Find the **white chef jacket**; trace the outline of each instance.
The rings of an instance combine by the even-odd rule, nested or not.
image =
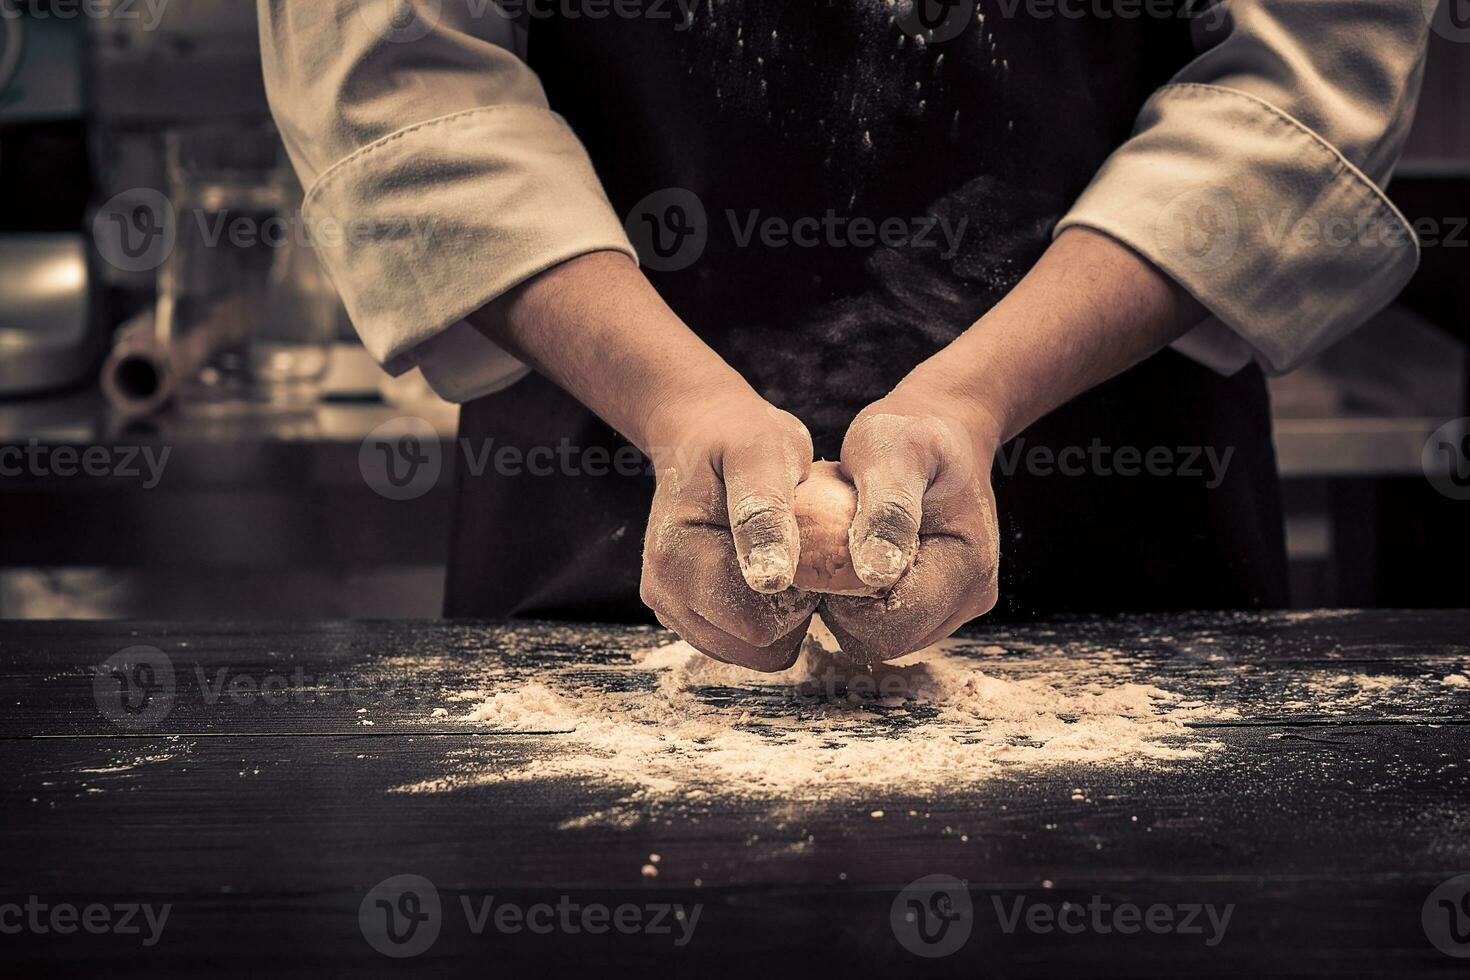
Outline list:
[[[418,367],[439,395],[459,403],[499,390],[525,375],[525,367],[466,322],[464,318],[528,278],[578,255],[609,249],[637,257],[577,137],[548,104],[540,82],[524,61],[526,29],[487,0],[257,0],[269,102],[306,193],[303,216],[367,350],[394,375]],[[1188,289],[1213,316],[1173,344],[1180,352],[1225,374],[1255,362],[1272,373],[1285,372],[1348,333],[1396,295],[1418,266],[1418,244],[1407,222],[1382,192],[1411,127],[1430,24],[1421,0],[1228,0],[1194,24],[1197,56],[1142,106],[1132,136],[1110,156],[1055,230],[1084,225],[1125,243]]]

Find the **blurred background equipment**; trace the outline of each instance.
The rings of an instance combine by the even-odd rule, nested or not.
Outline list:
[[[0,17],[0,307],[0,444],[170,449],[165,476],[155,487],[117,478],[6,478],[0,481],[0,616],[412,616],[438,613],[450,529],[456,409],[435,398],[413,374],[389,384],[357,342],[308,248],[211,245],[220,217],[246,217],[253,227],[292,213],[301,189],[284,180],[261,77],[254,5],[244,0],[188,0],[159,6],[97,0],[99,16],[68,18]],[[1433,35],[1419,114],[1389,195],[1426,236],[1419,273],[1395,305],[1304,369],[1272,383],[1277,451],[1284,481],[1294,604],[1300,606],[1463,605],[1463,576],[1440,572],[1463,563],[1470,507],[1435,490],[1420,467],[1426,439],[1449,420],[1469,415],[1466,346],[1470,339],[1470,228],[1470,45]],[[389,502],[366,485],[357,454],[374,427],[406,414],[427,420],[440,435],[445,474],[422,498]],[[121,229],[159,243],[158,254],[121,255],[96,239],[99,228]]]
[[[93,329],[88,303],[87,244],[80,234],[36,233],[0,235],[0,397],[24,395],[70,387],[86,378],[95,365],[102,341],[101,333]]]
[[[276,132],[271,127],[201,126],[171,130],[165,140],[172,218],[176,226],[173,248],[160,270],[156,332],[161,343],[175,351],[171,360],[184,407],[216,411],[269,408],[304,409],[317,402],[337,322],[338,299],[311,250],[299,211],[300,194]]]
[[[89,301],[88,244],[81,234],[81,217],[90,186],[84,140],[83,59],[85,31],[80,24],[24,17],[7,2],[0,15],[0,398],[64,389],[84,381],[95,368],[105,342]]]

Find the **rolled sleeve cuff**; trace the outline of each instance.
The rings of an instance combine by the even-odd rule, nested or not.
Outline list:
[[[1259,98],[1212,85],[1182,84],[1162,88],[1143,108],[1134,136],[1110,157],[1055,232],[1078,224],[1108,234],[1140,253],[1193,294],[1214,316],[1173,345],[1183,353],[1225,374],[1255,361],[1273,373],[1285,372],[1342,337],[1387,303],[1404,287],[1418,264],[1418,244],[1408,222],[1370,179],[1314,132]]]
[[[420,345],[414,352],[415,362],[429,386],[439,396],[450,402],[463,403],[500,391],[530,374],[529,368],[466,321],[459,321]]]
[[[367,146],[327,170],[308,192],[302,212],[316,249],[369,353],[394,375],[418,366],[439,395],[460,402],[499,389],[526,374],[525,368],[463,319],[530,277],[580,255],[609,249],[637,258],[580,142],[559,115],[535,106],[502,105],[469,110],[412,126]]]

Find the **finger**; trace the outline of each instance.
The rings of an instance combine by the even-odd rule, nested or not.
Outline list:
[[[730,527],[741,576],[749,588],[764,594],[780,593],[792,586],[799,558],[799,536],[795,513],[795,488],[810,471],[812,453],[809,434],[804,440],[785,440],[777,447],[752,442],[726,452],[721,463]]]
[[[648,597],[654,599],[649,604],[662,624],[703,653],[719,661],[763,672],[776,672],[788,669],[795,663],[809,626],[810,614],[787,634],[765,647],[755,647],[715,626],[688,607],[680,607],[676,598],[659,593]]]
[[[905,429],[910,420],[880,415],[857,423],[842,447],[842,468],[855,484],[859,503],[848,538],[855,573],[865,584],[874,589],[886,589],[897,583],[913,560],[918,549],[918,536],[923,516],[923,497],[929,482],[928,461]]]
[[[742,576],[727,528],[720,524],[703,523],[693,517],[677,521],[652,519],[645,545],[643,576],[644,601],[660,613],[681,616],[684,609],[690,609],[714,627],[753,648],[765,648],[806,622],[817,607],[819,596],[792,588],[769,596],[751,590]]]
[[[994,607],[996,599],[992,597],[988,602],[980,601],[970,604],[948,620],[932,633],[917,644],[914,649],[921,650],[935,645],[950,637],[959,629],[972,621],[985,615]]]
[[[996,595],[997,567],[992,551],[963,536],[927,536],[910,569],[885,596],[873,598],[825,596],[822,605],[823,618],[849,656],[866,661],[890,660],[930,645],[994,606]]]
[[[689,528],[679,548],[666,555],[661,569],[665,589],[682,604],[714,626],[756,648],[765,648],[788,634],[815,611],[820,597],[792,587],[772,595],[752,591],[743,575],[725,529],[713,525]]]
[[[724,643],[716,652],[717,659],[763,673],[773,673],[790,669],[798,660],[802,644],[808,634],[812,610],[786,634],[765,647],[756,647],[745,644],[736,639],[734,643]],[[690,616],[685,626],[698,636],[709,637],[710,642],[718,642],[719,636],[728,636],[699,616],[697,612],[690,610]]]

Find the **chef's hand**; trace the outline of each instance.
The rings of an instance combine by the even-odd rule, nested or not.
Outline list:
[[[646,453],[656,464],[657,486],[646,541],[641,596],[666,626],[709,655],[759,670],[781,670],[793,664],[818,599],[792,588],[799,546],[793,508],[794,488],[810,471],[813,441],[799,421],[767,403],[666,305],[634,262],[620,254],[600,251],[569,260],[525,282],[470,317],[490,339],[561,386]]]
[[[713,658],[762,671],[784,670],[795,662],[819,597],[792,587],[800,547],[794,511],[794,490],[810,471],[813,452],[812,438],[800,421],[766,402],[744,385],[726,391],[686,393],[659,406],[649,427],[657,484],[645,539],[641,597],[664,625]]]
[[[996,509],[989,474],[995,449],[1046,413],[1158,351],[1204,320],[1208,313],[1185,289],[1122,243],[1091,229],[1073,226],[1060,233],[1034,267],[989,313],[905,378],[895,391],[862,411],[845,438],[841,463],[858,488],[859,510],[850,537],[856,572],[872,587],[892,586],[882,598],[827,598],[822,616],[848,652],[872,658],[892,658],[936,642],[994,605],[999,557]]]
[[[864,409],[848,429],[841,452],[841,467],[857,488],[858,508],[849,537],[855,572],[868,586],[886,591],[875,597],[824,596],[822,617],[849,656],[868,661],[892,659],[940,641],[966,622],[989,611],[996,602],[999,555],[998,522],[989,473],[999,434],[974,407],[947,400],[917,371],[889,395]]]

